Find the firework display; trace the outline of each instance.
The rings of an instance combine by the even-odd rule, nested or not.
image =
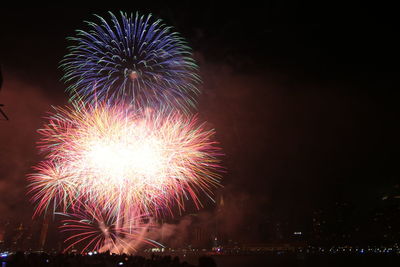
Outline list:
[[[198,92],[197,85],[200,79],[197,73],[197,66],[191,56],[191,51],[182,37],[170,27],[164,25],[162,21],[154,18],[150,15],[145,16],[129,14],[121,12],[119,18],[110,12],[111,24],[98,15],[99,23],[87,22],[89,28],[86,32],[78,29],[76,37],[68,38],[74,43],[69,48],[69,54],[65,56],[61,66],[65,72],[63,80],[69,83],[68,89],[72,95],[72,99],[84,99],[89,102],[104,101],[111,102],[123,100],[141,106],[151,106],[161,104],[186,109],[195,105],[194,97]]]
[[[28,193],[36,207],[34,216],[50,213],[66,217],[62,222],[61,232],[71,235],[64,240],[67,244],[65,251],[78,246],[82,253],[93,250],[117,253],[132,253],[142,244],[162,246],[155,241],[147,239],[145,235],[154,220],[184,211],[186,202],[190,201],[198,209],[203,208],[201,197],[213,199],[213,190],[220,185],[220,149],[214,138],[215,131],[199,121],[196,115],[190,115],[190,107],[195,105],[196,87],[200,80],[195,63],[191,57],[190,49],[182,38],[159,20],[155,20],[151,15],[141,16],[121,12],[119,18],[111,13],[111,24],[99,16],[100,25],[88,21],[89,31],[78,31],[77,37],[69,38],[76,43],[69,48],[70,53],[63,60],[61,66],[65,72],[63,79],[70,84],[68,88],[72,96],[67,107],[54,107],[43,128],[38,131],[42,136],[37,146],[45,158],[34,167],[34,173],[28,175]]]

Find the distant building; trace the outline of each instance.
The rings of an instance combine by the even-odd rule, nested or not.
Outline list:
[[[11,246],[12,250],[24,250],[23,246],[26,230],[21,222],[14,230],[12,236],[12,242]]]
[[[39,249],[42,250],[45,248],[46,241],[49,227],[49,224],[50,216],[48,215],[44,217],[42,226],[40,234],[39,243]]]

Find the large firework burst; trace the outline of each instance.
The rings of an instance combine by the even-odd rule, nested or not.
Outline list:
[[[40,142],[40,149],[46,153],[45,163],[41,163],[37,169],[37,173],[30,175],[33,198],[38,204],[38,212],[42,211],[52,202],[56,208],[60,206],[64,210],[76,203],[88,203],[111,211],[117,216],[133,206],[137,207],[142,213],[156,214],[170,210],[172,204],[178,204],[179,209],[184,209],[185,199],[192,199],[197,207],[201,207],[198,193],[204,193],[211,198],[213,188],[219,185],[219,162],[217,158],[219,150],[212,138],[214,130],[205,130],[205,124],[198,124],[196,118],[168,112],[164,110],[137,110],[130,106],[120,105],[111,106],[103,104],[91,105],[78,102],[67,108],[59,108],[49,117],[49,121],[40,132],[43,136]]]
[[[69,38],[73,43],[61,64],[66,73],[62,79],[70,84],[68,89],[72,94],[72,99],[83,99],[90,102],[102,101],[113,102],[122,100],[142,106],[153,106],[162,103],[185,110],[195,105],[194,97],[198,92],[197,85],[200,81],[197,71],[197,66],[191,56],[191,51],[184,39],[159,19],[154,19],[152,15],[142,16],[138,14],[134,15],[121,12],[119,18],[110,12],[111,24],[98,15],[99,23],[87,22],[89,28],[86,32],[78,29],[76,37]]]

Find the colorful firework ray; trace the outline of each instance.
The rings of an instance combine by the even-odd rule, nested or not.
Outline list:
[[[60,64],[65,72],[63,80],[70,83],[68,90],[73,94],[71,99],[83,99],[90,102],[103,101],[110,103],[116,101],[126,101],[139,106],[157,106],[161,103],[187,110],[196,105],[194,98],[198,93],[197,85],[200,81],[198,74],[198,68],[191,56],[191,50],[183,38],[160,20],[154,19],[151,15],[143,16],[120,12],[120,18],[109,12],[111,16],[111,24],[101,17],[96,15],[101,23],[87,22],[89,31],[77,30],[77,36],[69,39],[75,43],[69,47],[69,53]]]
[[[70,178],[72,174],[70,172],[64,165],[55,163],[50,161],[43,161],[33,168],[37,171],[37,173],[28,175],[29,186],[30,190],[27,193],[33,195],[31,201],[39,203],[38,204],[35,211],[34,216],[50,208],[50,204],[53,204],[53,213],[59,206],[65,212],[69,206],[73,203],[76,196],[75,186],[72,182]]]
[[[198,209],[202,206],[198,194],[203,193],[212,198],[212,189],[219,185],[220,180],[218,155],[220,150],[212,139],[214,130],[205,130],[205,124],[198,124],[196,118],[169,112],[163,109],[157,110],[137,110],[123,104],[110,106],[106,104],[89,105],[82,102],[76,102],[69,108],[55,108],[56,112],[49,117],[49,122],[40,132],[43,136],[40,142],[40,149],[46,153],[46,160],[50,163],[43,163],[37,167],[38,173],[30,175],[32,199],[38,202],[37,214],[41,212],[54,201],[54,206],[61,205],[64,210],[78,202],[91,204],[110,211],[117,217],[129,207],[136,206],[142,213],[159,215],[159,213],[171,212],[172,205],[177,204],[180,210],[184,208],[185,199],[192,199]]]
[[[73,209],[71,214],[63,213],[60,214],[69,218],[62,220],[62,225],[60,226],[61,232],[72,234],[63,241],[70,244],[63,250],[65,252],[72,248],[80,247],[82,253],[89,251],[97,251],[102,252],[109,251],[112,253],[131,253],[137,250],[138,247],[145,244],[158,247],[162,245],[145,237],[147,231],[154,226],[151,221],[148,220],[148,216],[137,214],[135,210],[131,209],[125,214],[115,217],[109,212],[94,206],[88,205],[79,205]]]

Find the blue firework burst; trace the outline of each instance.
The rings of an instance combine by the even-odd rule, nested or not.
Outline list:
[[[128,14],[121,11],[119,18],[109,11],[111,18],[111,24],[100,16],[94,15],[100,20],[99,24],[88,22],[89,31],[77,30],[77,36],[69,38],[74,44],[68,48],[69,52],[62,61],[60,66],[65,72],[62,79],[69,84],[68,91],[72,94],[71,99],[79,98],[89,102],[100,101],[106,101],[110,102],[123,100],[134,104],[147,105],[156,105],[161,103],[187,110],[191,106],[195,106],[195,97],[198,93],[197,85],[201,82],[198,73],[198,68],[192,57],[191,50],[184,39],[170,27],[166,26],[160,19],[156,19],[151,15]]]

